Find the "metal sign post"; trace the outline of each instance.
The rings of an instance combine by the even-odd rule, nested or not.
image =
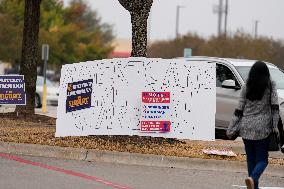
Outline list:
[[[46,99],[47,95],[46,78],[47,62],[48,62],[49,54],[49,45],[47,44],[43,44],[42,47],[42,59],[44,62],[44,68],[43,72],[44,76],[43,91],[42,106],[42,112],[45,113],[47,112],[47,104]]]

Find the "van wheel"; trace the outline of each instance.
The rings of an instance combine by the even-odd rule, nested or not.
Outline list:
[[[41,108],[42,106],[40,97],[37,93],[35,96],[35,108]]]

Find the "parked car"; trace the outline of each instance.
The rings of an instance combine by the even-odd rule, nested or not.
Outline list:
[[[46,79],[47,93],[47,104],[49,105],[53,105],[57,106],[58,105],[58,101],[59,91],[58,86],[50,81],[51,80]],[[36,108],[40,108],[42,106],[43,92],[43,88],[44,78],[41,76],[37,76],[36,88],[35,105]]]
[[[216,133],[216,138],[225,138],[225,132],[227,128],[232,117],[234,111],[237,106],[239,100],[241,88],[245,83],[248,77],[248,74],[252,65],[256,62],[255,60],[235,59],[222,58],[204,57],[193,57],[185,60],[194,61],[207,61],[210,63],[216,63],[216,113],[215,117]],[[270,63],[267,63],[268,68],[269,68],[272,80],[276,82],[276,86],[278,90],[279,101],[280,107],[280,122],[283,126],[284,114],[284,75],[283,71],[276,66]]]

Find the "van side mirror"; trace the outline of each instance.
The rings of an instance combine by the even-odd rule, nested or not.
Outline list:
[[[233,80],[226,80],[222,82],[222,88],[233,89],[238,90],[242,88],[238,86],[237,87],[235,81]]]

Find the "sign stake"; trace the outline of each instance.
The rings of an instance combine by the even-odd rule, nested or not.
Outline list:
[[[43,72],[44,76],[43,91],[42,104],[42,112],[45,113],[47,112],[47,99],[46,101],[47,95],[47,91],[46,80],[46,76],[47,64],[49,56],[49,45],[47,44],[43,44],[42,47],[42,59],[44,62],[44,68]]]

